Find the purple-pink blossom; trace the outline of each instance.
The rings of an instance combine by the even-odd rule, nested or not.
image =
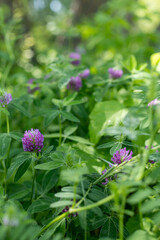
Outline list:
[[[105,178],[105,181],[101,183],[104,185],[105,185],[109,182],[108,178]],[[102,172],[102,175],[106,173],[107,171],[105,168]]]
[[[67,89],[70,90],[79,91],[82,86],[82,81],[80,77],[78,76],[76,77],[71,77],[69,83],[67,85]]]
[[[9,93],[2,91],[0,94],[0,104],[2,107],[6,107],[6,105],[8,105],[12,100],[12,95]]]
[[[25,131],[24,136],[22,139],[23,147],[24,151],[32,152],[36,151],[34,152],[41,152],[42,147],[43,149],[43,144],[44,138],[43,136],[38,129],[30,129],[32,130]]]
[[[79,65],[80,64],[81,56],[80,54],[76,52],[72,52],[73,53],[70,53],[69,57],[72,59],[74,60],[71,62],[73,65]]]
[[[152,106],[155,105],[160,104],[160,101],[157,99],[156,99],[152,100],[152,101],[148,103],[148,106]]]
[[[121,150],[117,151],[114,153],[112,158],[111,159],[114,163],[119,165],[120,164],[125,161],[129,161],[132,157],[133,152],[129,150],[127,152],[126,148],[122,149],[119,149]]]
[[[62,211],[62,213],[68,212],[69,210],[69,206],[66,206]],[[78,213],[72,213],[74,214],[70,214],[67,216],[72,217],[70,216],[74,217],[78,216]],[[71,201],[73,201],[72,199]],[[77,202],[77,201],[76,200],[76,202]]]
[[[90,70],[89,69],[85,69],[82,73],[79,74],[79,77],[83,78],[87,78],[90,74]]]
[[[112,68],[109,68],[108,71],[110,78],[114,79],[118,79],[119,78],[123,75],[123,71],[121,70],[116,69]]]
[[[32,89],[29,85],[33,84],[35,80],[31,78],[32,79],[29,79],[28,83],[28,87],[27,87],[29,95],[30,94],[31,94],[40,89],[38,86]]]

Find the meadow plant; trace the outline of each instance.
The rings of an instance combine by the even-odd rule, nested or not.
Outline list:
[[[80,77],[78,76],[76,77],[71,77],[69,83],[67,84],[67,88],[68,90],[79,91],[81,89],[82,85],[82,81]]]
[[[38,129],[30,129],[32,130],[25,131],[24,136],[22,139],[23,147],[24,151],[31,152],[41,152],[42,148],[43,148],[43,144],[44,138],[43,136]]]
[[[115,69],[113,68],[109,68],[108,71],[109,75],[111,79],[117,79],[122,77],[123,73],[123,71],[121,70]]]
[[[1,90],[0,93],[0,104],[2,107],[6,107],[12,100],[12,95],[11,94],[6,92],[3,90]]]
[[[74,65],[79,65],[81,62],[81,55],[80,54],[76,52],[71,52],[73,53],[70,53],[69,57],[72,61],[70,62]]]

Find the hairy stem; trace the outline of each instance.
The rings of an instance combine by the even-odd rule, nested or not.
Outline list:
[[[33,177],[32,184],[31,197],[31,203],[33,202],[35,195],[34,197],[35,193],[34,195],[35,189],[35,171],[36,173],[35,166],[35,161],[33,157],[32,162],[32,171]]]
[[[69,211],[64,213],[60,215],[54,219],[39,232],[38,236],[40,235],[51,226],[56,222],[64,218],[70,214],[79,212],[88,210],[99,206],[105,204],[105,203],[110,201],[113,200],[114,196],[115,195],[111,195],[95,203],[79,208],[70,208]]]

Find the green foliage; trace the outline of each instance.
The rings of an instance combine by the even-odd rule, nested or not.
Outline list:
[[[75,19],[72,12],[81,10],[80,6],[75,8],[70,1],[39,1],[43,4],[39,7],[36,1],[16,1],[8,7],[4,0],[0,12],[0,125],[0,240],[76,240],[80,239],[91,240],[118,240],[146,239],[150,240],[159,239],[160,233],[160,152],[160,115],[159,98],[160,94],[159,79],[160,75],[159,26],[158,20],[159,14],[159,2],[155,0],[156,7],[147,1],[113,0],[105,2],[95,14],[89,15],[88,10],[92,11],[93,6],[88,7],[88,1],[85,2],[85,18],[79,19],[78,12]],[[40,129],[44,137],[44,146],[40,151],[24,152],[22,140],[25,130]],[[72,77],[81,76],[82,85],[78,91],[69,89],[67,85]],[[81,52],[81,63],[77,65],[72,65],[69,53],[74,51]],[[12,101],[4,107],[1,103],[5,92],[12,94]],[[109,68],[123,70],[122,77],[115,77],[108,73]],[[85,69],[90,69],[90,74],[87,78],[81,75]],[[60,11],[54,12],[55,2],[62,7]],[[40,140],[30,135],[34,146]],[[147,106],[153,99],[157,99],[152,106]],[[78,1],[74,4],[80,4],[84,1]]]

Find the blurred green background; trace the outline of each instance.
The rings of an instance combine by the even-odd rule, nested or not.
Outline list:
[[[12,74],[18,71],[26,72],[26,77],[42,77],[43,67],[54,60],[58,55],[63,54],[68,55],[70,51],[78,51],[83,54],[85,63],[91,65],[91,72],[96,72],[99,66],[109,61],[117,61],[122,58],[125,59],[128,55],[133,54],[141,61],[147,61],[153,52],[159,51],[160,21],[160,1],[158,0],[73,0],[1,0],[0,5],[0,56],[1,54],[0,76],[1,80],[6,70]],[[25,75],[19,77],[18,82],[23,82]]]

